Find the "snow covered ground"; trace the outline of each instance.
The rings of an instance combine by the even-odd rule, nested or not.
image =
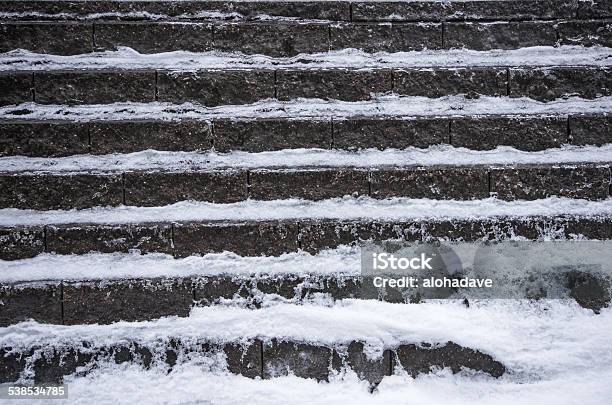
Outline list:
[[[368,393],[367,385],[351,375],[339,375],[326,384],[291,376],[270,380],[251,380],[207,368],[206,364],[196,362],[179,365],[171,372],[154,368],[148,371],[128,366],[110,366],[87,377],[72,377],[68,379],[70,403],[133,403],[137,401],[160,404],[236,404],[241,403],[283,404],[342,403],[349,401],[359,404],[410,404],[433,403],[468,404],[572,404],[607,405],[612,395],[612,345],[609,337],[612,330],[612,308],[604,309],[599,316],[571,301],[555,300],[532,302],[519,300],[473,301],[468,309],[459,302],[430,302],[422,304],[392,304],[373,301],[344,300],[331,306],[316,302],[299,305],[270,303],[258,311],[224,306],[193,309],[189,318],[164,318],[156,321],[105,325],[54,326],[27,322],[7,327],[0,331],[0,344],[18,347],[33,344],[78,342],[81,338],[101,345],[127,338],[148,341],[179,335],[189,338],[205,335],[219,341],[277,337],[327,344],[346,342],[358,338],[366,340],[372,354],[402,342],[421,341],[442,343],[449,340],[490,354],[507,366],[508,372],[499,379],[463,372],[455,376],[446,371],[413,379],[405,375],[386,377],[373,395]]]
[[[355,49],[347,49],[322,53],[302,54],[292,57],[281,58],[259,55],[249,55],[216,51],[197,53],[180,51],[151,54],[141,54],[129,48],[120,47],[118,51],[110,51],[70,56],[62,56],[34,53],[24,50],[16,50],[0,54],[0,71],[29,70],[98,69],[162,69],[182,71],[193,71],[203,69],[271,69],[285,68],[296,69],[341,68],[409,68],[484,66],[612,66],[612,49],[604,47],[560,46],[561,47],[538,46],[511,50],[474,51],[461,49],[455,50],[434,50],[388,53],[384,52],[368,53]]]
[[[466,201],[396,198],[378,200],[367,197],[352,198],[346,197],[317,201],[294,199],[267,201],[249,200],[235,203],[223,204],[187,201],[161,207],[133,207],[129,206],[109,207],[100,207],[78,210],[59,210],[39,211],[10,208],[0,209],[0,226],[67,224],[67,223],[120,224],[169,221],[235,221],[301,219],[342,219],[346,220],[367,219],[389,220],[448,219],[482,219],[502,217],[553,216],[559,215],[578,216],[608,216],[612,214],[612,198],[600,201],[593,201],[565,198],[553,197],[531,201],[504,201],[493,198]]]
[[[368,149],[356,152],[350,151],[322,149],[291,149],[253,153],[236,151],[230,153],[202,152],[174,152],[149,150],[127,154],[91,155],[74,155],[65,157],[49,158],[16,156],[0,157],[0,173],[21,173],[25,174],[46,173],[62,174],[75,173],[106,173],[110,172],[159,170],[172,172],[203,171],[218,169],[297,168],[312,168],[318,170],[323,167],[357,167],[361,168],[454,165],[506,165],[539,164],[570,165],[578,163],[602,164],[607,167],[612,161],[612,144],[607,144],[600,147],[567,145],[560,148],[550,148],[543,151],[527,152],[503,145],[491,150],[479,151],[445,145],[435,145],[425,149],[412,147],[401,150],[395,149]]]

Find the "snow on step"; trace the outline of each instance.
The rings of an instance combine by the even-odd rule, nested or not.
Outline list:
[[[472,50],[431,50],[389,53],[381,52],[373,54],[353,49],[310,54],[302,54],[288,58],[275,58],[258,55],[248,55],[226,52],[204,52],[198,53],[179,51],[155,54],[141,54],[129,48],[123,47],[119,50],[69,56],[60,56],[34,53],[23,50],[17,50],[0,54],[0,71],[13,71],[17,70],[40,71],[78,69],[159,69],[186,72],[207,69],[299,69],[344,68],[372,69],[377,68],[493,67],[502,66],[611,66],[612,48],[602,47],[587,48],[578,46],[547,47],[541,46],[509,50],[476,51]]]
[[[44,211],[22,210],[12,208],[0,209],[0,225],[5,227],[18,226],[32,226],[50,224],[128,224],[167,221],[257,221],[295,219],[332,219],[345,220],[358,219],[381,220],[456,219],[485,219],[499,217],[520,218],[534,216],[612,216],[612,199],[592,201],[553,197],[531,201],[503,201],[493,198],[465,201],[395,198],[380,200],[364,197],[309,201],[294,199],[267,201],[258,201],[250,200],[228,204],[219,204],[199,202],[183,202],[162,207],[99,207],[81,210],[66,210]]]

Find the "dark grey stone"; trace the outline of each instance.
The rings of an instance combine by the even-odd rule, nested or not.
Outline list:
[[[0,227],[0,260],[13,260],[33,257],[43,252],[45,248],[45,239],[43,227],[17,227]]]
[[[223,349],[226,356],[228,369],[231,373],[238,374],[246,377],[253,378],[258,377],[263,378],[262,371],[263,367],[262,350],[262,343],[259,339],[254,341],[242,344],[238,343],[230,343],[225,345]]]
[[[39,384],[53,383],[57,384],[63,381],[64,376],[75,373],[79,367],[83,367],[92,362],[93,354],[83,351],[78,348],[62,347],[55,347],[42,350],[38,350],[38,355],[33,357],[34,359],[32,367],[34,374],[34,383]]]
[[[588,239],[605,240],[612,239],[612,218],[608,217],[597,217],[572,216],[564,218],[542,218],[541,233],[549,235],[559,235],[567,239],[580,239],[578,240]]]
[[[274,97],[274,72],[266,70],[234,70],[212,71],[187,72],[158,72],[158,100],[179,103],[191,101],[200,102],[207,106],[214,106],[232,104],[246,104],[255,102],[259,100]]]
[[[0,176],[0,189],[5,190],[0,196],[0,208],[17,208],[41,210],[83,208],[98,206],[117,206],[123,202],[123,187],[121,175],[102,175],[80,174],[56,175],[39,174],[29,175],[17,175],[5,174]]]
[[[0,326],[7,326],[31,319],[41,323],[62,324],[62,316],[61,289],[59,282],[55,283],[38,283],[4,284],[0,286]]]
[[[578,7],[577,14],[578,18],[595,18],[612,17],[612,3],[606,0],[595,0],[593,1],[578,1]]]
[[[419,374],[432,372],[432,368],[450,368],[454,374],[465,368],[486,373],[494,377],[499,377],[503,375],[506,370],[503,364],[496,360],[491,356],[476,350],[458,345],[452,342],[448,342],[443,345],[434,345],[423,343],[419,345],[413,344],[407,344],[399,346],[396,350],[396,356],[401,366],[411,375],[415,377]]]
[[[33,22],[11,22],[9,23],[0,23],[0,36],[2,40],[0,43],[0,52],[6,52],[17,49],[25,49],[32,52],[45,54],[66,55],[72,55],[89,53],[93,51],[93,28],[91,23],[83,23]]]
[[[84,254],[90,252],[110,253],[115,252],[128,252],[132,250],[138,250],[143,254],[150,252],[171,253],[171,226],[167,224],[135,224],[111,225],[79,224],[69,225],[53,225],[47,226],[47,251],[62,254]]]
[[[33,90],[33,74],[30,72],[0,72],[0,106],[9,105],[15,105],[33,101],[32,88]]]
[[[372,384],[377,384],[381,382],[384,376],[392,375],[391,362],[391,350],[384,350],[380,359],[369,359],[364,350],[365,346],[363,342],[353,341],[348,346],[345,352],[340,354],[347,366],[355,372],[359,379],[365,380]]]
[[[402,197],[441,199],[459,199],[463,200],[487,198],[489,194],[488,183],[488,171],[480,167],[438,167],[415,167],[411,168],[375,170],[371,172],[371,196],[375,198]]]
[[[366,52],[394,52],[411,51],[427,49],[438,49],[442,47],[442,24],[399,24],[395,25],[368,23],[346,23],[330,25],[331,44],[331,50],[339,50],[349,48],[361,49]]]
[[[510,68],[509,96],[514,97],[528,97],[542,101],[551,101],[558,98],[577,96],[589,99],[612,95],[612,69],[607,67],[548,67],[546,68]]]
[[[147,102],[155,100],[155,71],[119,71],[42,71],[34,73],[35,92],[36,90],[35,102],[43,104],[101,104],[117,102]]]
[[[17,381],[21,373],[24,371],[26,363],[26,358],[25,353],[21,352],[10,347],[0,348],[0,383],[5,383]]]
[[[65,282],[63,286],[63,305],[64,323],[69,325],[97,323],[102,324],[108,324],[120,321],[142,321],[155,319],[166,316],[179,316],[184,317],[188,315],[193,302],[193,293],[191,279],[169,279],[155,278],[153,279],[132,279],[93,281]]]
[[[321,250],[332,249],[342,245],[350,245],[361,241],[406,240],[412,241],[421,239],[420,226],[409,222],[408,223],[397,221],[393,222],[373,221],[348,221],[328,219],[329,220],[312,220],[300,222],[300,245],[302,249],[310,253],[315,253]]]
[[[577,7],[575,0],[518,0],[508,1],[504,0],[482,1],[468,1],[444,2],[440,1],[414,2],[375,2],[361,1],[352,3],[352,16],[354,21],[421,21],[486,20],[528,20],[574,18]]]
[[[167,173],[163,172],[130,172],[125,174],[125,199],[127,205],[140,206],[158,206],[172,204],[180,201],[191,200],[224,203],[246,200],[247,196],[247,173],[243,171],[225,170],[227,171],[193,172]]]
[[[211,50],[213,46],[212,24],[202,23],[176,23],[154,22],[127,22],[123,23],[95,23],[95,50],[116,50],[120,47],[128,47],[145,54],[176,51],[203,52]]]
[[[305,378],[313,378],[319,381],[327,381],[329,377],[333,356],[333,350],[327,347],[305,343],[291,342],[274,339],[263,343],[263,378],[274,378],[293,374],[298,377]]]
[[[274,22],[270,23],[264,22],[253,22],[249,23],[231,23],[216,25],[214,29],[214,48],[222,51],[233,52],[242,52],[246,54],[261,54],[279,57],[285,57],[294,56],[301,53],[314,53],[325,52],[329,50],[329,42],[328,25],[319,23],[292,23]]]
[[[48,122],[42,121],[26,121],[18,122],[8,121],[0,124],[0,156],[16,155],[38,157],[55,157],[90,153],[88,134],[89,130],[86,124],[63,121]]]
[[[285,222],[261,221],[259,222],[228,222],[196,223],[183,223],[175,224],[173,240],[175,256],[182,257],[197,254],[217,253],[228,251],[244,256],[256,256],[265,255],[278,256],[284,253],[296,251],[298,247],[298,228],[297,223]]]
[[[278,70],[277,75],[277,99],[282,100],[290,100],[296,98],[311,98],[334,99],[345,101],[371,100],[373,93],[383,93],[392,91],[392,83],[391,70],[360,70],[338,69],[330,69],[328,70]]]
[[[608,143],[612,143],[612,115],[604,114],[606,115],[582,115],[570,116],[569,121],[569,127],[571,138],[571,143],[578,145],[595,145],[600,146]]]
[[[217,151],[224,152],[229,152],[233,150],[239,150],[253,152],[258,152],[287,149],[304,148],[328,148],[332,145],[331,120],[260,119],[250,120],[219,119],[214,121],[214,146]]]
[[[455,219],[443,220],[431,220],[422,222],[422,229],[423,241],[464,241],[468,242],[479,241],[501,241],[510,239],[517,236],[523,237],[530,240],[536,240],[541,236],[540,229],[540,223],[538,218],[527,217],[513,219],[501,218],[482,220],[478,219],[470,220],[459,220]]]
[[[350,118],[333,122],[333,139],[335,148],[353,150],[376,148],[382,150],[389,148],[404,149],[410,147],[426,148],[433,145],[449,143],[449,119],[443,118]]]
[[[612,21],[596,21],[570,21],[560,22],[557,24],[559,37],[559,44],[564,45],[601,46],[612,47]]]
[[[580,306],[591,309],[598,314],[601,309],[607,307],[611,301],[610,282],[610,278],[596,275],[580,271],[571,271],[566,275],[567,279],[567,286],[570,291],[570,296],[575,299]]]
[[[300,299],[302,296],[302,287],[305,281],[304,277],[292,274],[285,274],[278,276],[267,276],[256,279],[256,291],[268,295],[277,295],[288,300],[295,299]]]
[[[505,68],[439,68],[437,69],[406,69],[394,71],[394,92],[400,95],[412,96],[439,97],[450,95],[465,94],[472,98],[480,95],[493,96],[502,96],[507,94],[507,73]]]
[[[185,120],[177,122],[141,120],[137,121],[102,121],[90,123],[91,146],[92,152],[96,154],[129,153],[151,149],[165,151],[189,151],[208,150],[212,148],[212,131],[210,123],[205,121]]]
[[[219,275],[220,276],[199,277],[194,280],[194,293],[195,301],[200,305],[205,306],[217,304],[221,299],[250,298],[250,279],[239,279],[235,277]]]
[[[477,150],[483,150],[494,149],[499,146],[511,146],[520,150],[531,151],[536,151],[559,147],[563,144],[569,143],[569,139],[567,127],[567,117],[559,116],[554,117],[548,116],[516,116],[512,117],[500,116],[475,116],[471,117],[457,118],[452,119],[451,127],[451,142],[453,146]]]
[[[449,23],[445,25],[444,36],[444,48],[464,48],[476,50],[509,49],[517,49],[525,47],[538,46],[554,46],[557,41],[557,36],[553,22],[509,22],[507,23]]]
[[[258,170],[250,171],[250,187],[249,194],[251,198],[258,200],[271,200],[293,198],[302,198],[310,200],[319,200],[328,198],[341,197],[347,195],[368,195],[368,174],[367,170],[352,169],[316,168],[318,169]]]
[[[511,168],[501,168],[493,169],[491,173],[491,191],[495,193],[498,198],[505,200],[534,200],[554,196],[592,200],[602,200],[608,198],[610,183],[610,169],[606,167],[589,166],[585,165],[572,167],[538,166],[522,166]]]

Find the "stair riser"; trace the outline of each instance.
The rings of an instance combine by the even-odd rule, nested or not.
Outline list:
[[[187,317],[194,306],[209,306],[232,300],[235,305],[248,308],[259,308],[265,300],[286,301],[297,303],[307,300],[326,298],[336,300],[349,298],[370,300],[375,299],[393,303],[413,303],[429,299],[450,299],[465,296],[472,298],[471,292],[462,289],[457,296],[453,290],[419,291],[418,295],[409,289],[374,288],[372,278],[366,279],[360,276],[328,275],[310,275],[302,276],[289,274],[278,276],[248,275],[233,276],[198,276],[174,278],[131,279],[92,281],[30,282],[0,285],[0,300],[3,304],[3,309],[0,313],[0,326],[7,326],[31,319],[41,323],[72,325],[87,324],[109,324],[120,321],[134,322],[152,320],[168,316]],[[612,279],[596,278],[567,265],[565,269],[541,274],[522,290],[502,291],[494,298],[531,299],[574,298],[581,306],[598,311],[609,304]],[[529,286],[541,285],[536,295]],[[568,291],[561,294],[555,291]]]
[[[136,249],[144,253],[155,252],[172,254],[177,257],[231,251],[243,256],[277,255],[302,249],[311,253],[364,240],[380,240],[399,239],[412,241],[437,239],[473,241],[480,240],[504,240],[519,236],[532,240],[544,238],[574,238],[578,236],[601,240],[612,239],[612,226],[609,218],[585,217],[551,218],[529,217],[521,219],[502,218],[486,220],[378,221],[343,221],[337,220],[269,221],[233,223],[168,223],[129,225],[58,225],[0,228],[0,259],[11,260],[32,257],[44,252],[52,252],[60,254],[83,254],[91,251],[104,253],[125,252]]]
[[[233,104],[247,104],[269,98],[285,101],[297,98],[317,98],[350,101],[372,100],[374,94],[387,93],[408,96],[440,97],[448,95],[467,94],[472,98],[479,95],[496,96],[527,97],[543,101],[549,101],[565,96],[578,96],[589,99],[612,95],[612,75],[609,68],[559,67],[555,68],[493,68],[383,69],[361,70],[336,69],[324,70],[267,70],[172,72],[146,70],[134,71],[87,71],[7,72],[0,74],[0,106],[34,101],[41,104],[88,104],[122,102],[151,102],[155,101],[179,103],[193,101],[209,106]]]
[[[0,145],[0,156],[58,157],[81,154],[131,153],[150,149],[162,151],[204,151],[213,149],[219,152],[243,151],[250,152],[276,151],[285,149],[308,148],[354,150],[375,148],[381,150],[392,148],[403,149],[410,147],[424,148],[444,144],[476,150],[489,150],[501,146],[510,146],[520,150],[537,151],[560,147],[565,144],[600,146],[612,142],[612,116],[604,113],[600,115],[540,116],[499,116],[454,118],[446,117],[420,118],[409,117],[328,119],[323,118],[305,119],[272,119],[250,120],[216,119],[205,121],[182,120],[178,122],[156,121],[107,121],[79,123],[64,121],[0,121],[0,131],[3,135]]]
[[[88,54],[93,51],[112,51],[124,46],[146,54],[175,51],[205,52],[213,50],[251,54],[261,54],[278,57],[289,57],[304,53],[317,53],[350,48],[360,49],[366,52],[407,52],[411,51],[466,48],[475,50],[512,49],[534,46],[579,45],[596,46],[612,46],[612,21],[606,20],[587,21],[541,22],[518,22],[491,24],[458,23],[436,24],[409,23],[384,25],[357,23],[333,24],[311,23],[243,23],[223,24],[197,23],[18,23],[0,23],[0,33],[4,39],[0,47],[0,53],[22,48],[37,53],[64,55]]]
[[[34,374],[29,377],[38,383],[61,382],[64,376],[74,374],[80,366],[79,374],[85,374],[105,364],[119,364],[127,362],[140,364],[144,367],[162,367],[170,369],[178,364],[188,361],[188,357],[209,357],[213,362],[213,367],[223,369],[252,378],[258,377],[267,379],[292,374],[304,378],[313,378],[319,381],[326,381],[335,373],[352,370],[361,378],[375,384],[379,383],[383,377],[395,373],[394,368],[402,369],[413,376],[431,372],[431,368],[450,368],[455,374],[465,368],[499,377],[506,372],[504,365],[487,354],[449,342],[442,344],[404,344],[384,351],[380,359],[368,359],[363,342],[355,341],[343,345],[329,346],[273,339],[264,341],[256,340],[224,344],[203,340],[185,341],[178,338],[148,344],[144,342],[128,342],[108,347],[97,347],[88,342],[82,342],[82,346],[21,350],[3,348],[0,367],[4,371],[1,382],[14,382],[25,371]]]
[[[493,194],[503,200],[533,200],[554,196],[595,200],[607,199],[610,193],[610,168],[606,166],[581,165],[564,167],[541,165],[537,166],[519,166],[508,167],[428,167],[373,169],[332,168],[277,170],[270,169],[167,173],[163,172],[129,172],[122,174],[13,175],[9,174],[0,175],[0,187],[5,191],[0,198],[0,208],[14,208],[44,210],[126,205],[133,206],[162,206],[188,200],[222,203],[240,202],[250,198],[257,200],[275,200],[291,198],[301,198],[314,201],[345,196],[369,196],[379,199],[395,197],[466,200],[487,198]]]
[[[612,17],[612,7],[603,0],[595,3],[573,0],[523,1],[477,1],[455,2],[369,2],[365,1],[349,2],[324,1],[314,2],[259,1],[255,2],[185,1],[178,2],[166,1],[147,2],[143,1],[120,2],[114,1],[73,1],[69,2],[49,1],[0,1],[0,12],[18,13],[22,15],[12,15],[10,19],[75,19],[92,17],[90,15],[110,13],[103,18],[131,20],[166,19],[193,20],[210,18],[212,13],[226,14],[229,19],[255,19],[264,16],[330,20],[335,21],[404,21],[523,20]],[[113,15],[120,12],[127,15]]]

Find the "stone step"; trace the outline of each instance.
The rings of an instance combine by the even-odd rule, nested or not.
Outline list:
[[[464,48],[476,50],[515,49],[526,47],[563,45],[612,46],[612,20],[571,20],[555,22],[446,23],[404,23],[385,24],[371,23],[311,23],[278,22],[216,23],[124,22],[87,23],[11,22],[0,23],[0,34],[3,39],[0,45],[0,53],[20,49],[45,54],[72,55],[88,53],[94,51],[111,51],[125,46],[145,54],[176,51],[205,52],[210,51],[237,52],[285,57],[306,53],[319,53],[350,48],[354,48],[369,52],[400,52]]]
[[[251,199],[260,201],[290,199],[320,200],[350,196],[367,196],[377,199],[400,197],[440,200],[474,200],[495,196],[505,201],[520,200],[535,200],[555,196],[591,200],[604,200],[610,196],[610,163],[600,164],[564,164],[485,166],[434,166],[384,167],[356,168],[347,167],[273,168],[259,168],[251,170],[239,170],[233,169],[178,172],[154,171],[130,171],[114,173],[0,173],[0,187],[5,190],[0,199],[0,208],[12,208],[42,210],[67,209],[79,209],[103,206],[117,206],[156,207],[189,200],[219,203],[233,203]]]
[[[316,203],[283,208],[277,203],[251,202],[252,209],[243,204],[241,212],[253,212],[242,219],[203,219],[202,208],[195,205],[173,206],[157,209],[140,208],[95,210],[91,212],[59,212],[57,216],[23,211],[23,221],[7,212],[0,229],[0,259],[11,260],[33,257],[44,252],[64,255],[97,252],[107,253],[137,251],[143,253],[166,253],[178,258],[194,255],[231,251],[241,256],[280,255],[301,250],[312,253],[366,240],[382,241],[395,239],[412,241],[449,240],[477,241],[482,240],[505,240],[515,237],[523,237],[529,240],[580,238],[604,240],[612,238],[612,229],[610,217],[610,199],[600,202],[549,199],[531,202],[502,203],[495,200],[435,203],[430,200],[381,204],[375,212],[376,204],[355,205],[349,199],[336,203]],[[239,209],[230,205],[213,216],[214,210],[211,206],[202,207],[212,217],[225,217],[224,210],[235,212]],[[379,212],[383,213],[381,217],[367,218]],[[273,215],[282,215],[278,220]]]
[[[40,104],[100,104],[118,102],[170,102],[174,103],[195,102],[208,106],[217,106],[231,104],[247,104],[270,98],[286,101],[298,98],[313,98],[352,101],[372,100],[376,94],[389,93],[404,96],[420,96],[436,98],[451,95],[465,94],[469,97],[494,96],[527,97],[542,101],[548,101],[569,96],[577,96],[589,99],[612,95],[612,76],[610,67],[554,67],[522,68],[486,67],[478,68],[386,69],[244,70],[209,70],[190,72],[139,70],[39,71],[35,72],[17,71],[0,73],[0,106],[34,101]]]
[[[511,20],[519,21],[576,18],[597,18],[612,17],[612,8],[606,0],[593,2],[572,0],[523,0],[513,1],[499,0],[447,1],[312,1],[95,1],[36,1],[2,0],[0,4],[0,18],[15,20],[83,20],[98,19],[137,20],[170,20],[187,21],[204,19],[253,20],[268,18],[293,19],[316,19],[336,21],[394,22],[401,21],[488,21]]]
[[[66,120],[0,120],[0,156],[58,157],[83,154],[101,155],[115,153],[132,153],[151,149],[161,151],[215,151],[223,153],[235,151],[258,152],[303,148],[338,149],[342,150],[422,148],[444,144],[476,150],[490,150],[503,145],[526,151],[539,151],[564,145],[601,145],[612,143],[612,115],[606,112],[598,114],[536,114],[416,117],[412,116],[370,117],[365,116],[330,118],[326,117],[246,119],[203,117],[199,119],[180,118],[173,121],[148,119],[77,122]]]
[[[190,317],[184,320],[164,320],[158,321],[173,331],[160,332],[157,325],[143,325],[141,331],[132,331],[130,336],[121,337],[122,328],[111,325],[98,327],[98,336],[91,336],[82,326],[62,327],[63,333],[72,331],[73,335],[61,341],[54,339],[40,339],[28,347],[11,339],[2,339],[0,351],[0,382],[16,382],[19,378],[37,383],[58,383],[71,374],[86,375],[96,370],[119,364],[130,363],[147,368],[161,368],[171,372],[173,368],[195,358],[214,370],[242,375],[247,377],[268,379],[292,374],[298,377],[327,381],[333,376],[351,371],[375,386],[385,376],[405,372],[414,377],[431,372],[433,368],[447,368],[456,374],[464,368],[498,378],[506,372],[506,367],[490,355],[479,350],[459,345],[451,341],[439,342],[436,338],[429,342],[394,339],[393,344],[385,344],[379,340],[372,343],[356,335],[351,341],[317,342],[307,338],[301,340],[285,337],[266,336],[263,330],[259,336],[237,337],[230,340],[226,337],[217,337],[214,332],[203,329],[195,334],[188,329]],[[19,324],[15,328],[16,336],[22,333]],[[296,322],[288,322],[293,326],[300,328]],[[227,314],[227,322],[232,322],[232,317]],[[148,337],[140,332],[150,332]]]

